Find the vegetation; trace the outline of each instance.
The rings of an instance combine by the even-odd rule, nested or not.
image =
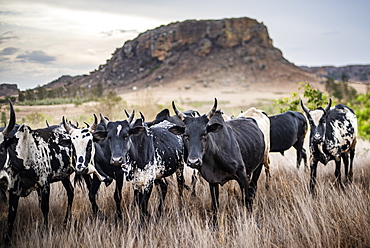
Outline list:
[[[19,105],[24,106],[47,105],[52,105],[69,104],[71,103],[79,105],[84,102],[89,102],[93,99],[89,98],[82,98],[76,97],[78,98],[48,98],[40,100],[26,100],[22,102],[19,102]]]
[[[305,105],[311,109],[315,109],[318,107],[324,107],[328,104],[328,99],[331,98],[333,102],[332,106],[341,103],[348,106],[354,110],[357,116],[359,136],[366,139],[370,139],[370,92],[366,94],[358,94],[355,89],[349,86],[347,77],[343,76],[342,78],[342,82],[336,82],[332,79],[328,77],[326,84],[326,89],[328,94],[312,87],[308,83],[302,84],[299,88],[301,91],[302,87],[304,91],[303,96],[308,100],[305,100]],[[296,111],[301,111],[300,102],[301,99],[298,93],[293,92],[290,97],[286,97],[275,101],[275,105],[280,106],[280,112],[284,112],[289,110]]]
[[[101,186],[97,201],[108,219],[102,220],[93,218],[91,207],[86,189],[76,188],[72,220],[65,228],[62,224],[67,204],[67,196],[61,183],[52,184],[50,204],[49,231],[43,230],[43,217],[40,211],[36,191],[26,198],[20,198],[18,213],[15,222],[13,247],[52,247],[201,247],[262,247],[308,247],[370,247],[370,241],[370,163],[369,142],[361,140],[359,143],[354,164],[354,182],[342,191],[334,186],[334,170],[335,166],[332,162],[318,169],[317,195],[313,197],[308,191],[309,172],[303,169],[297,170],[295,166],[295,152],[289,149],[284,157],[277,153],[271,155],[271,168],[272,176],[269,190],[264,188],[265,173],[261,174],[253,212],[249,214],[241,204],[240,190],[235,182],[229,182],[220,188],[219,230],[215,231],[210,227],[211,207],[211,199],[208,184],[203,181],[198,183],[196,188],[197,196],[193,197],[190,191],[185,191],[183,199],[183,210],[179,211],[177,187],[175,176],[169,179],[169,187],[163,215],[159,221],[155,219],[159,198],[158,190],[154,189],[148,208],[153,217],[142,230],[138,229],[139,220],[138,209],[133,206],[133,190],[129,182],[125,182],[123,190],[123,221],[114,223],[115,205],[113,198],[114,183],[108,187]],[[4,234],[6,225],[7,205],[0,201],[0,238]],[[191,168],[186,168],[186,184],[190,184],[192,172]]]
[[[67,87],[47,88],[40,86],[36,87],[36,89],[28,89],[24,91],[20,91],[18,96],[18,100],[19,104],[24,105],[50,105],[70,103],[79,102],[85,102],[95,100],[102,97],[104,91],[102,83],[98,83],[96,87],[89,88],[79,87]]]

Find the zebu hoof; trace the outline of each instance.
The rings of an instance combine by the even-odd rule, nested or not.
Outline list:
[[[113,178],[109,177],[108,177],[102,181],[105,183],[106,187],[107,187],[113,182]]]

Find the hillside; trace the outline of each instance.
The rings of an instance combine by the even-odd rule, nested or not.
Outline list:
[[[300,67],[306,71],[313,73],[319,76],[332,78],[335,80],[341,80],[342,75],[346,75],[351,82],[366,83],[370,83],[370,65],[351,65],[347,66],[336,67],[332,66],[312,67]]]

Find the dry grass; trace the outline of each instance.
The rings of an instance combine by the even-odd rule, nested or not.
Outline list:
[[[138,227],[139,219],[138,210],[132,206],[133,192],[129,183],[125,183],[123,194],[123,208],[124,217],[121,223],[115,224],[114,220],[115,206],[113,198],[114,184],[106,188],[102,185],[97,202],[108,217],[106,221],[93,218],[86,191],[76,187],[73,211],[73,219],[66,229],[62,225],[66,205],[66,194],[60,183],[53,184],[50,206],[50,228],[47,232],[42,229],[43,218],[37,202],[37,195],[33,192],[28,198],[21,198],[14,230],[13,247],[189,247],[370,247],[370,241],[370,162],[369,141],[359,141],[354,167],[354,181],[352,185],[347,185],[344,192],[334,187],[334,165],[320,166],[318,170],[317,195],[314,197],[308,193],[309,172],[301,167],[298,171],[295,167],[295,150],[289,150],[284,158],[279,154],[271,154],[272,177],[268,191],[264,188],[265,176],[262,172],[253,213],[248,213],[240,203],[240,191],[235,183],[228,183],[220,189],[219,231],[212,231],[210,226],[211,200],[207,183],[197,183],[197,197],[192,197],[190,192],[186,191],[183,199],[184,205],[183,211],[179,212],[177,190],[175,179],[171,180],[163,217],[159,220],[151,219],[144,228],[139,231]],[[0,202],[0,235],[5,234],[7,205]],[[155,216],[159,193],[154,189],[150,202],[150,212]],[[191,169],[186,169],[187,184],[190,184]]]

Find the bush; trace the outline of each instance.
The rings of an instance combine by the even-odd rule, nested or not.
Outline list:
[[[311,84],[305,83],[306,84],[301,83],[300,85],[302,85],[297,89],[301,90],[303,87],[304,91],[303,96],[307,98],[307,102],[303,102],[307,107],[311,109],[315,109],[320,106],[324,106],[327,104],[328,100],[328,96],[324,93],[319,90],[314,88],[309,85]],[[283,99],[279,99],[275,100],[275,105],[281,106],[280,107],[280,111],[281,113],[285,112],[289,110],[294,111],[301,111],[301,107],[300,104],[301,98],[298,93],[294,92],[293,92],[290,97],[284,97]]]

